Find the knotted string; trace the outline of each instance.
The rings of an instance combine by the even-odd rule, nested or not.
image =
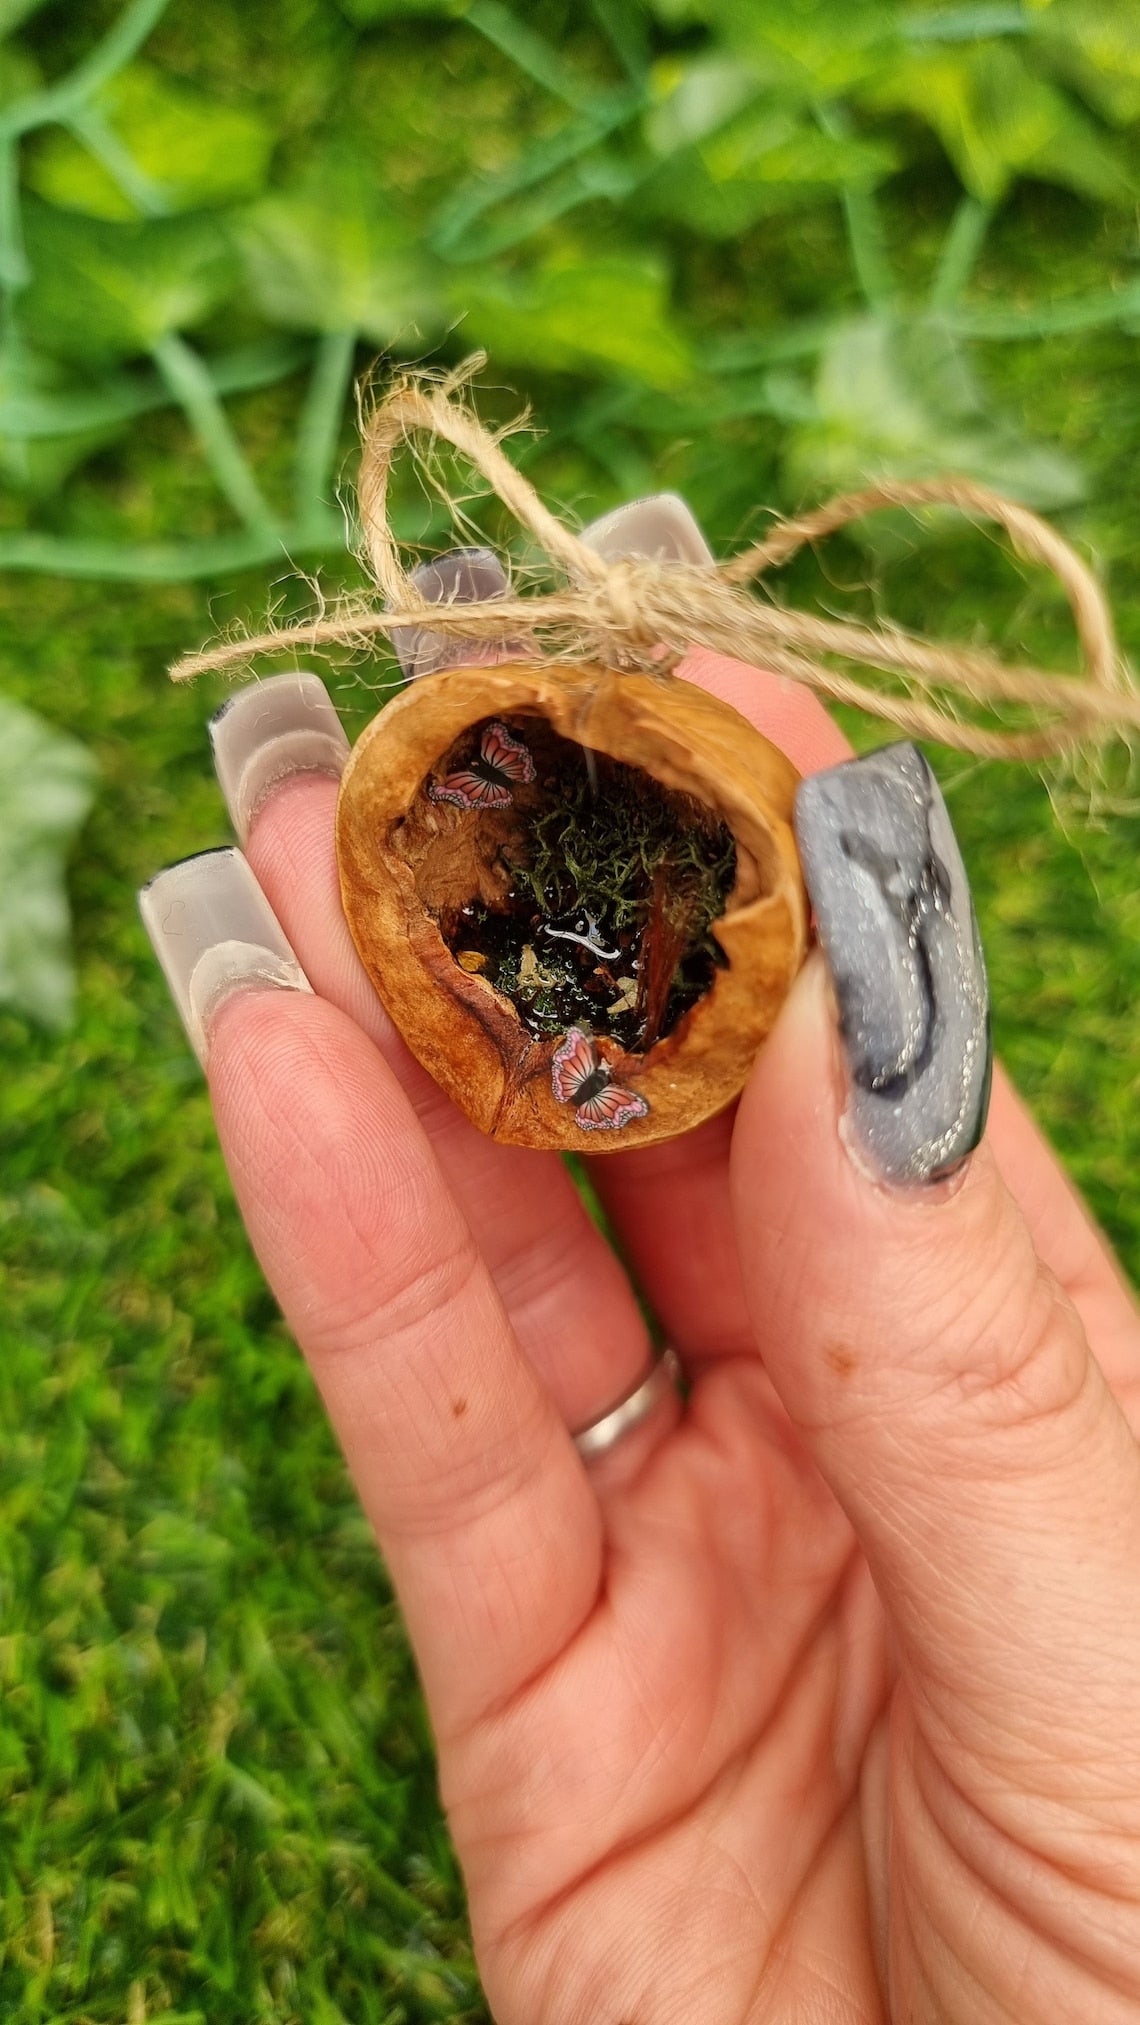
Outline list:
[[[1092,572],[1056,530],[1028,509],[970,480],[884,481],[776,525],[766,538],[719,565],[604,560],[550,509],[459,395],[477,360],[442,382],[406,377],[363,418],[363,449],[358,488],[365,557],[383,604],[348,600],[319,617],[227,642],[181,659],[170,672],[176,681],[245,664],[255,657],[302,648],[362,648],[399,628],[424,627],[474,646],[523,633],[550,656],[663,674],[696,645],[729,655],[884,719],[901,730],[984,757],[1034,759],[1086,750],[1140,729],[1140,695],[1120,655],[1108,603]],[[970,519],[998,523],[1020,557],[1050,570],[1065,590],[1081,647],[1083,672],[1070,676],[1003,662],[986,651],[933,641],[894,626],[829,619],[758,598],[753,589],[802,549],[877,510],[952,507]],[[562,590],[469,603],[431,604],[415,588],[401,558],[388,515],[389,476],[401,450],[420,435],[449,444],[472,464],[515,520],[567,580]],[[992,711],[1012,705],[1030,713],[1028,728],[1006,729],[958,716],[962,704]],[[901,687],[878,686],[882,676]]]

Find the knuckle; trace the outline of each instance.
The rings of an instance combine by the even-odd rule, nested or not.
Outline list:
[[[558,1221],[532,1235],[530,1242],[513,1247],[509,1255],[496,1263],[496,1278],[512,1314],[525,1316],[534,1308],[545,1308],[565,1298],[567,1291],[581,1276],[588,1260],[592,1230],[577,1219],[569,1217]]]
[[[1060,1451],[1073,1444],[1085,1424],[1085,1408],[1096,1409],[1095,1367],[1078,1316],[1052,1274],[1033,1257],[1027,1270],[1024,1259],[998,1266],[967,1294],[959,1291],[941,1309],[932,1310],[918,1350],[931,1375],[926,1410],[951,1437],[956,1427],[970,1444],[980,1436],[1008,1438],[1002,1467],[1016,1468],[1017,1447],[1032,1436],[1026,1455],[1027,1467],[1039,1468],[1053,1445]]]
[[[312,1353],[342,1359],[386,1343],[394,1347],[401,1337],[417,1337],[430,1330],[436,1340],[462,1327],[460,1311],[473,1293],[482,1262],[468,1231],[456,1232],[443,1247],[432,1247],[422,1238],[394,1261],[388,1253],[383,1228],[386,1219],[378,1218],[379,1227],[357,1231],[361,1250],[375,1260],[377,1270],[345,1285],[338,1299],[330,1301],[308,1334],[307,1343]]]
[[[1008,1307],[979,1343],[976,1370],[964,1369],[959,1373],[959,1391],[987,1425],[996,1430],[1033,1431],[1039,1438],[1054,1433],[1061,1441],[1070,1441],[1083,1401],[1091,1397],[1095,1370],[1081,1324],[1066,1296],[1046,1268],[1039,1266],[1027,1299],[1017,1307]]]

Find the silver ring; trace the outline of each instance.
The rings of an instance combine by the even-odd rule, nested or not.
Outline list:
[[[645,1421],[667,1395],[676,1392],[681,1374],[680,1362],[673,1349],[666,1349],[643,1380],[623,1399],[598,1419],[574,1433],[572,1438],[579,1453],[585,1460],[593,1460],[607,1453],[622,1439]]]

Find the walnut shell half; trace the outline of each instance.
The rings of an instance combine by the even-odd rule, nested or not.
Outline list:
[[[720,1111],[736,1096],[805,956],[809,913],[790,821],[798,774],[785,757],[733,709],[687,681],[577,665],[510,661],[493,667],[451,669],[415,682],[388,704],[360,736],[344,776],[336,821],[343,905],[356,945],[377,992],[413,1053],[479,1128],[500,1141],[534,1148],[602,1152],[655,1143],[680,1134]],[[593,1129],[555,1061],[561,1037],[529,1031],[515,1004],[450,947],[443,928],[465,904],[502,905],[511,809],[450,806],[429,794],[456,743],[483,721],[507,719],[525,745],[527,724],[640,771],[672,794],[692,798],[727,828],[735,845],[735,882],[710,930],[721,952],[708,989],[665,1036],[639,1055],[600,1033],[583,1038],[596,1066],[589,1091],[615,1085],[637,1097],[616,1129]]]

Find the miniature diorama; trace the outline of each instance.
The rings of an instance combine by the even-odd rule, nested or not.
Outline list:
[[[450,669],[416,682],[386,707],[358,741],[342,785],[337,828],[343,899],[351,930],[377,990],[414,1053],[482,1129],[511,1144],[597,1151],[670,1137],[722,1109],[738,1092],[806,951],[807,909],[790,823],[797,776],[788,761],[731,709],[686,682],[588,667],[511,661],[490,668]]]
[[[369,652],[387,635],[407,682],[361,733],[342,779],[336,844],[344,912],[369,978],[411,1051],[479,1128],[505,1144],[606,1153],[668,1140],[724,1110],[740,1092],[808,950],[810,916],[792,822],[798,777],[791,763],[739,713],[675,670],[695,645],[876,716],[894,731],[993,759],[1086,758],[1140,730],[1140,696],[1120,656],[1103,590],[1074,550],[1028,509],[964,478],[882,482],[781,524],[730,560],[716,562],[684,503],[667,493],[622,507],[578,533],[553,514],[462,398],[466,370],[437,385],[429,376],[401,381],[367,417],[358,494],[363,547],[376,592],[304,621],[184,657],[178,679],[301,647]],[[834,618],[755,595],[754,586],[813,544],[882,509],[921,516],[948,510],[999,525],[1021,558],[1045,566],[1066,592],[1083,653],[1080,676],[1002,662],[983,648],[942,644],[896,627]],[[394,459],[419,435],[470,463],[562,582],[520,595],[492,549],[461,548],[407,570],[389,520],[388,489]]]

